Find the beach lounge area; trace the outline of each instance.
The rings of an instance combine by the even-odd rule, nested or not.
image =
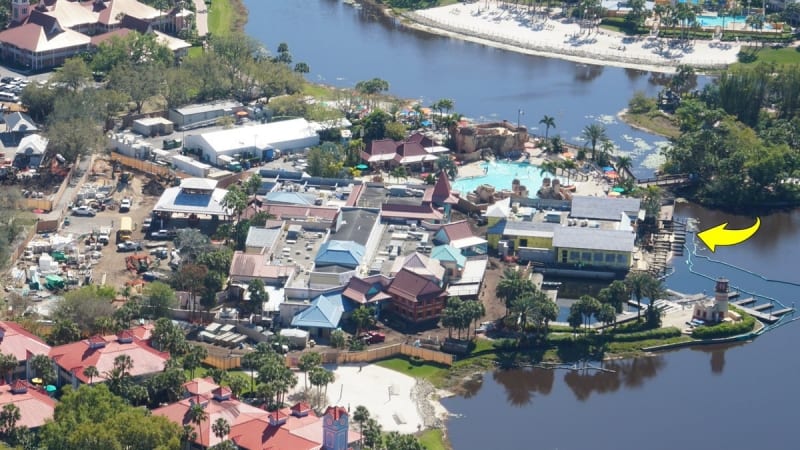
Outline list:
[[[721,68],[735,62],[741,46],[737,43],[727,43],[723,45],[715,41],[685,41],[659,38],[655,36],[629,37],[619,33],[598,28],[571,18],[559,17],[557,9],[549,15],[542,13],[531,14],[525,7],[515,8],[513,4],[477,2],[466,4],[461,3],[447,6],[406,13],[405,17],[413,21],[410,26],[430,32],[524,53],[555,57],[590,64],[608,65],[660,71],[673,71],[676,66],[685,64],[701,68]]]

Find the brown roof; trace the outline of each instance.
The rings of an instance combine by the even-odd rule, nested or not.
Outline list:
[[[439,229],[445,231],[444,232],[448,238],[448,242],[456,241],[456,240],[474,237],[474,235],[466,219],[461,221],[455,222],[444,225]]]
[[[294,266],[269,264],[268,260],[264,255],[258,254],[246,254],[240,251],[234,253],[229,272],[230,277],[277,279],[282,278],[287,278],[295,271]]]
[[[438,175],[437,180],[433,188],[432,197],[432,201],[436,204],[449,203],[454,204],[458,204],[458,199],[452,195],[452,190],[449,178],[443,170]]]
[[[315,218],[330,221],[335,220],[339,213],[339,208],[321,207],[312,207],[300,205],[264,204],[259,208],[249,207],[243,212],[242,217],[248,219],[253,216],[259,211],[264,211],[278,219],[282,220]]]
[[[115,30],[100,34],[91,37],[91,45],[95,47],[99,47],[102,43],[110,40],[115,37],[123,38],[132,32],[132,30],[125,28],[120,28]]]
[[[20,418],[16,423],[16,427],[25,427],[29,429],[34,429],[44,425],[46,420],[52,419],[56,402],[46,394],[39,391],[22,380],[18,380],[12,385],[5,384],[0,386],[0,409],[9,404],[15,405],[19,410]]]
[[[365,278],[360,278],[354,277],[349,280],[342,294],[344,297],[361,304],[388,299],[391,297],[383,291],[389,284],[392,280],[382,275],[376,275]],[[373,288],[380,285],[380,289],[373,293],[369,293]]]
[[[396,276],[389,287],[388,292],[393,295],[403,299],[416,302],[422,300],[427,300],[437,298],[443,295],[446,292],[437,284],[425,277],[407,269],[402,269]]]
[[[69,29],[62,29],[55,19],[44,14],[34,11],[27,23],[0,32],[0,42],[35,53],[72,48],[87,45],[92,41],[88,36]]]
[[[430,204],[426,203],[421,205],[409,205],[385,203],[381,205],[381,216],[388,218],[404,218],[422,220],[440,220],[444,217],[442,213],[432,208]]]

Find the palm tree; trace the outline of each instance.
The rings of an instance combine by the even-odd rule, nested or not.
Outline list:
[[[439,172],[443,172],[447,175],[449,179],[454,180],[458,173],[458,169],[451,157],[448,155],[443,155],[438,158],[435,163],[436,171]]]
[[[660,284],[660,282],[649,274],[644,272],[630,272],[626,278],[625,281],[632,294],[636,299],[637,303],[637,322],[640,318],[641,312],[641,299],[645,297],[650,293],[655,292],[654,284]]]
[[[535,287],[530,279],[523,276],[523,271],[519,270],[514,270],[508,268],[504,270],[503,276],[496,286],[496,295],[499,299],[503,300],[506,306],[506,316],[514,300],[526,293],[533,291]]]
[[[546,127],[545,138],[545,142],[547,142],[549,134],[549,129],[552,128],[556,128],[556,124],[554,118],[550,116],[546,115],[544,115],[542,119],[538,122],[541,124],[545,126]]]
[[[93,378],[97,376],[99,376],[99,372],[97,368],[94,366],[88,366],[83,370],[83,374],[84,376],[89,378],[89,384],[92,385],[93,383]]]
[[[14,369],[18,366],[18,362],[15,356],[8,354],[0,354],[0,371],[5,377],[7,382],[10,382],[12,378]]]
[[[592,160],[595,161],[596,151],[596,147],[597,143],[607,140],[607,137],[605,127],[601,124],[591,124],[583,128],[582,135],[585,139],[591,143],[592,151]]]
[[[628,156],[619,156],[616,160],[616,167],[618,174],[627,173],[631,169],[632,165],[632,159]]]
[[[247,196],[245,192],[240,189],[237,185],[234,185],[229,188],[222,201],[222,206],[233,212],[238,219],[247,206]],[[231,219],[234,218],[232,214]]]
[[[186,421],[197,427],[198,427],[199,435],[202,436],[202,423],[208,419],[208,415],[205,410],[205,406],[198,402],[196,402],[191,404],[190,408],[186,411]],[[203,437],[200,437],[201,442]]]
[[[555,176],[558,166],[554,161],[546,160],[539,165],[540,172],[540,176],[549,173]]]
[[[359,433],[361,434],[361,438],[360,443],[364,444],[363,443],[365,427],[365,423],[370,419],[370,414],[367,408],[362,405],[358,405],[355,410],[353,414],[353,419],[359,426]]]
[[[52,384],[55,380],[56,376],[52,360],[46,355],[40,354],[34,356],[31,360],[31,367],[35,375],[42,379],[44,384]]]
[[[570,159],[565,160],[561,162],[561,167],[563,171],[566,171],[567,175],[567,185],[571,184],[570,183],[570,179],[572,171],[576,169],[577,165],[574,160]]]
[[[231,427],[227,420],[221,417],[219,417],[212,425],[212,430],[215,436],[222,442],[230,432]]]
[[[445,98],[438,101],[438,106],[441,112],[442,108],[444,110],[446,114],[449,114],[450,110],[454,107],[454,100]]]
[[[351,319],[356,326],[356,336],[360,335],[361,331],[371,326],[374,320],[374,314],[371,308],[369,308],[362,306],[352,312]]]

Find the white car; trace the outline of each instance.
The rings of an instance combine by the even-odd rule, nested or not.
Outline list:
[[[121,201],[119,211],[122,213],[130,211],[132,204],[130,198],[126,198]]]
[[[96,211],[91,208],[87,206],[80,206],[72,209],[72,214],[76,216],[84,216],[93,217],[96,215]]]

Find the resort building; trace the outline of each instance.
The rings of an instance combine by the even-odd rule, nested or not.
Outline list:
[[[12,22],[9,28],[0,33],[0,55],[5,60],[29,70],[40,70],[60,65],[67,59],[79,53],[87,51],[93,47],[92,36],[122,30],[132,30],[157,33],[158,39],[179,54],[185,51],[189,44],[159,32],[183,30],[187,25],[186,16],[188,11],[176,8],[163,12],[136,0],[94,0],[84,1],[62,0],[42,0],[32,6],[31,0],[13,0],[11,14]],[[94,44],[98,45],[105,39],[100,37]]]
[[[393,299],[389,305],[389,310],[408,322],[418,324],[424,322],[438,320],[448,296],[443,286],[443,280],[427,277],[408,269],[402,269],[396,275],[386,291]]]
[[[217,386],[211,378],[199,378],[184,384],[185,399],[153,410],[153,414],[165,417],[180,426],[187,425],[186,418],[189,411],[196,404],[201,404],[208,418],[199,423],[188,423],[194,430],[194,446],[205,449],[214,446],[225,440],[232,440],[236,447],[245,450],[346,450],[358,444],[361,437],[359,433],[350,430],[348,412],[342,407],[328,407],[322,416],[317,416],[309,405],[303,402],[272,412],[244,403],[233,397],[229,388]],[[230,425],[230,432],[224,436],[217,436],[211,425],[221,418]]]
[[[320,143],[319,135],[311,126],[309,122],[302,118],[283,121],[254,125],[187,136],[184,146],[197,152],[200,156],[202,161],[219,166],[225,158],[219,160],[221,156],[232,157],[236,155],[255,157],[264,160],[270,160],[276,149],[284,152],[316,146]],[[183,126],[181,118],[170,115],[170,119],[182,130]],[[189,115],[198,114],[182,108],[184,114]]]
[[[556,227],[553,239],[553,246],[557,263],[570,265],[580,269],[606,269],[616,271],[628,271],[631,265],[634,248],[635,235],[632,231],[599,229],[580,227]]]
[[[0,353],[15,357],[18,363],[18,367],[9,374],[3,374],[3,377],[11,377],[5,381],[16,378],[30,378],[31,372],[30,373],[29,361],[36,355],[48,355],[51,348],[41,339],[26,330],[18,324],[13,322],[2,321],[0,324]]]
[[[122,355],[127,355],[133,363],[129,373],[131,377],[138,378],[150,376],[164,370],[166,363],[169,358],[169,353],[159,351],[150,345],[150,335],[153,325],[147,325],[123,331],[115,335],[102,336],[98,335],[72,343],[51,348],[49,355],[57,367],[58,385],[69,384],[76,388],[82,383],[106,382],[108,374],[114,367],[115,358]],[[94,366],[100,374],[91,379],[84,374],[84,370],[90,366]]]
[[[0,385],[0,410],[4,410],[6,405],[13,405],[17,407],[19,411],[19,419],[15,421],[15,426],[19,428],[26,428],[34,431],[53,418],[56,401],[47,394],[28,384],[26,381],[18,379],[9,384],[4,384]]]
[[[415,133],[403,141],[395,141],[391,139],[381,139],[371,141],[361,155],[362,159],[373,167],[393,168],[399,166],[405,166],[414,170],[423,171],[426,165],[430,166],[443,155],[447,156],[450,151],[447,147],[436,145],[434,141],[420,133]]]
[[[190,224],[199,222],[200,218],[223,220],[227,219],[232,213],[223,204],[223,200],[228,191],[216,187],[218,181],[204,178],[186,178],[181,181],[180,186],[167,188],[162,194],[153,209],[154,215],[164,221],[162,225],[168,224],[171,219],[177,217],[183,217],[188,219]]]
[[[356,305],[344,298],[340,292],[318,295],[308,307],[295,314],[291,320],[291,326],[308,331],[310,336],[315,338],[328,339],[332,331],[340,327],[340,322],[349,317],[351,312],[355,309]]]
[[[480,237],[475,236],[466,220],[442,225],[433,237],[433,243],[440,245],[449,245],[456,248],[465,256],[485,255],[487,252],[487,240]]]
[[[171,109],[168,114],[168,119],[173,122],[178,130],[184,130],[214,124],[218,118],[225,116],[231,116],[237,112],[244,109],[241,103],[230,100],[222,100],[213,102],[188,105],[178,108]]]
[[[592,197],[590,196],[575,196],[572,200],[571,208],[569,217],[575,219],[602,221],[620,222],[623,215],[631,222],[644,219],[645,212],[641,207],[641,200],[637,198]]]

